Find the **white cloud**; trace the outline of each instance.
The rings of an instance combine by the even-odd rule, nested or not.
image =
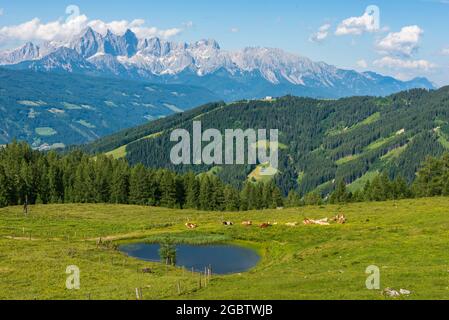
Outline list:
[[[449,55],[449,47],[445,48],[444,47],[441,51],[441,54],[445,55]]]
[[[409,57],[415,53],[418,50],[420,38],[424,32],[420,27],[416,25],[402,27],[400,32],[393,32],[389,33],[386,37],[380,40],[377,44],[378,49],[386,54],[390,54],[404,56]]]
[[[321,42],[325,40],[328,36],[329,34],[329,30],[331,27],[331,25],[329,24],[323,24],[318,30],[318,31],[314,33],[310,36],[309,41],[314,42]]]
[[[362,68],[360,69],[364,69],[368,68],[368,62],[367,64],[366,60],[362,59],[360,61],[359,59],[356,63],[357,67]]]
[[[86,15],[78,15],[66,20],[58,20],[46,23],[37,18],[31,20],[17,25],[5,26],[0,28],[0,42],[15,41],[62,41],[67,40],[79,33],[89,26],[100,33],[105,34],[108,29],[117,34],[123,34],[127,29],[131,29],[139,38],[143,38],[157,36],[164,38],[168,38],[176,35],[183,31],[179,28],[163,29],[159,29],[155,27],[149,27],[145,25],[145,20],[141,19],[136,19],[131,21],[123,20],[105,22],[101,20],[89,20]]]
[[[239,28],[235,27],[234,27],[229,30],[233,33],[238,33],[240,31]]]
[[[365,12],[362,16],[356,17],[351,17],[344,20],[339,24],[335,32],[336,36],[351,35],[360,35],[366,32],[375,32],[379,30],[378,23],[376,15],[370,14],[369,12]]]
[[[428,71],[436,67],[435,64],[426,60],[419,60],[403,59],[387,56],[373,62],[373,64],[379,67],[384,68],[397,69],[395,70],[402,69],[406,69],[421,70]]]
[[[106,34],[107,30],[111,30],[114,33],[119,34],[123,34],[127,29],[131,29],[135,33],[138,38],[147,38],[157,36],[164,38],[168,38],[176,35],[183,31],[179,28],[173,28],[169,29],[161,30],[155,27],[145,27],[145,20],[141,19],[136,19],[130,22],[126,20],[113,21],[108,23],[101,20],[92,20],[86,24],[91,27],[98,32],[102,34]]]

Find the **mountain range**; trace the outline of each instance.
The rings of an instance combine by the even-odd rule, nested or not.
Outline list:
[[[129,29],[122,36],[109,31],[103,35],[89,27],[80,34],[65,42],[47,42],[37,45],[30,42],[17,49],[0,53],[0,65],[12,69],[26,69],[45,72],[70,73],[133,80],[143,80],[155,83],[172,84],[189,84],[206,88],[225,101],[259,98],[267,96],[280,96],[288,94],[300,96],[331,98],[359,95],[369,95],[384,96],[396,92],[413,88],[433,89],[433,84],[425,78],[418,78],[408,81],[404,81],[372,72],[361,72],[341,69],[323,62],[315,62],[307,58],[278,49],[272,48],[249,47],[233,52],[221,49],[219,44],[213,40],[201,40],[193,43],[173,42],[158,38],[140,39]]]

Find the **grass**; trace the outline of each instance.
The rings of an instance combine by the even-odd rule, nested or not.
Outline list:
[[[394,202],[369,203],[233,213],[186,211],[147,207],[118,205],[45,205],[31,206],[29,216],[25,217],[20,206],[0,209],[0,299],[135,299],[135,288],[142,288],[144,299],[386,299],[379,290],[369,290],[365,288],[366,268],[371,265],[379,266],[381,274],[381,288],[409,289],[413,294],[398,299],[446,299],[449,295],[449,252],[446,247],[449,240],[448,197]],[[198,288],[198,275],[181,269],[143,261],[128,257],[110,247],[95,245],[98,238],[116,243],[131,241],[156,241],[168,235],[180,242],[230,242],[255,248],[261,255],[261,263],[246,273],[222,276],[214,275],[208,287]],[[304,217],[315,218],[331,217],[338,213],[344,213],[349,221],[344,225],[286,227],[285,222],[301,222]],[[81,287],[78,291],[65,289],[66,275],[65,270],[70,264],[80,267]],[[269,221],[279,223],[267,229],[258,229],[257,224]],[[198,223],[198,229],[188,231],[184,225],[186,221]],[[255,224],[251,227],[243,227],[239,222],[250,219]],[[234,226],[226,227],[221,224],[222,219],[235,222]],[[153,273],[141,273],[142,268],[150,267]],[[178,281],[183,289],[180,295],[177,291]]]
[[[439,128],[438,128],[435,130],[439,138],[438,139],[438,140],[442,146],[446,149],[449,149],[449,143],[447,135]]]
[[[43,136],[52,136],[57,134],[57,133],[53,128],[49,127],[38,127],[40,128],[35,128],[35,131],[38,135]]]
[[[368,181],[370,181],[374,179],[379,173],[378,171],[369,171],[366,173],[361,177],[357,179],[352,183],[348,186],[348,190],[352,192],[363,189]]]
[[[110,156],[111,156],[115,159],[125,158],[127,153],[126,154],[126,149],[129,144],[129,143],[125,145],[123,145],[115,149],[105,153],[105,155]],[[151,134],[147,136],[141,138],[134,141],[132,142],[134,142],[146,139],[151,139],[156,137],[162,134],[162,132],[158,132],[158,133]]]
[[[126,157],[126,151],[127,145],[123,145],[113,150],[106,153],[104,153],[108,156],[112,156],[114,159],[118,159]]]
[[[23,101],[19,101],[16,103],[26,106],[37,107],[46,105],[46,102],[41,101],[37,101],[21,100]]]
[[[354,160],[358,159],[361,155],[362,154],[354,154],[356,155],[351,155],[341,158],[334,162],[338,165],[342,165]]]
[[[256,167],[248,176],[249,181],[266,182],[272,180],[278,171],[277,169],[272,167],[269,163],[264,163],[266,164],[261,164]]]
[[[250,146],[254,149],[262,148],[266,150],[269,150],[270,148],[281,149],[279,150],[284,150],[288,148],[288,146],[282,143],[278,142],[271,142],[267,140],[260,140],[255,143],[254,143]]]
[[[394,140],[394,139],[397,135],[398,134],[394,134],[388,137],[379,139],[373,142],[367,146],[366,147],[365,149],[369,151],[370,150],[378,149],[379,148],[389,143]]]
[[[383,156],[380,159],[384,161],[390,161],[399,158],[400,155],[405,151],[408,146],[408,144],[406,144],[404,145],[393,149]]]
[[[62,104],[66,109],[71,110],[79,110],[84,109],[80,106],[72,103],[64,102]]]
[[[377,121],[381,118],[381,114],[380,112],[376,112],[365,119],[357,123],[350,127],[346,127],[342,128],[341,126],[336,128],[333,128],[327,132],[328,137],[329,136],[335,136],[341,134],[348,133],[358,128],[363,126],[368,125]]]

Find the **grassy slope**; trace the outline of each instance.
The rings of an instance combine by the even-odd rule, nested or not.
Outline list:
[[[94,299],[135,299],[135,287],[142,287],[145,299],[185,298],[238,299],[383,299],[379,291],[365,289],[366,267],[373,264],[379,266],[381,273],[381,287],[405,288],[414,291],[409,298],[444,299],[449,297],[449,252],[446,247],[449,240],[448,197],[380,203],[358,204],[238,213],[208,213],[133,206],[107,205],[62,205],[32,206],[28,218],[23,217],[20,206],[0,209],[0,299],[85,299],[90,295]],[[214,276],[209,287],[198,289],[198,276],[175,268],[168,268],[156,263],[149,263],[126,257],[115,250],[97,248],[95,242],[96,237],[110,238],[115,241],[157,236],[164,233],[181,234],[183,238],[213,236],[219,238],[223,236],[237,242],[256,248],[262,255],[262,262],[248,273],[225,276]],[[301,221],[305,216],[313,218],[331,217],[339,212],[344,213],[348,219],[347,225],[285,227],[284,222]],[[81,268],[81,289],[72,291],[65,290],[65,267],[74,264]],[[239,222],[250,218],[256,223],[276,220],[279,224],[268,229],[240,226]],[[189,219],[199,224],[199,228],[188,232],[183,225]],[[154,274],[144,274],[136,271],[147,265],[154,269]],[[225,227],[220,224],[221,219],[232,220],[238,224],[232,227]],[[177,295],[176,283],[181,282],[183,294]]]
[[[129,144],[128,142],[128,144],[121,146],[113,150],[106,153],[104,153],[108,156],[112,156],[115,159],[125,158],[126,156],[126,149]],[[151,139],[158,136],[162,134],[162,132],[157,133],[153,134],[152,134],[136,140],[137,141],[139,141],[145,139]]]

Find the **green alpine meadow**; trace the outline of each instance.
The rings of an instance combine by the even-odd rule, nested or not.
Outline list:
[[[195,318],[290,319],[311,311],[316,316],[358,313],[358,318],[377,313],[379,317],[395,314],[380,307],[420,308],[420,301],[449,301],[449,41],[447,35],[449,0],[345,1],[319,0],[209,1],[201,0],[135,1],[75,1],[69,5],[55,0],[0,2],[0,308],[10,304],[16,317],[28,309],[14,304],[30,302],[37,307],[58,300],[69,305],[59,317],[91,314],[73,304],[104,304],[97,310],[128,318],[141,307],[144,318]],[[367,303],[361,314],[353,305],[354,301]],[[396,318],[406,318],[402,311]]]
[[[2,257],[0,264],[1,279],[0,290],[2,299],[136,299],[135,288],[141,288],[143,299],[262,299],[391,299],[383,290],[387,288],[410,290],[410,294],[395,299],[446,299],[448,294],[447,211],[449,198],[424,198],[417,200],[408,200],[340,205],[312,206],[280,210],[266,210],[235,213],[223,212],[205,212],[193,210],[174,210],[144,206],[93,204],[41,205],[31,206],[27,217],[23,216],[22,207],[9,207],[0,210],[1,249]],[[246,272],[230,275],[213,275],[208,280],[198,272],[157,262],[147,262],[123,255],[115,247],[121,243],[144,241],[157,241],[169,236],[175,242],[199,244],[231,243],[254,249],[261,255],[260,263]],[[329,217],[341,213],[347,217],[347,224],[324,226],[302,224],[303,219]],[[66,268],[69,264],[80,267],[80,290],[66,290]],[[368,290],[365,282],[370,274],[365,273],[370,264],[380,268],[380,290]],[[193,232],[185,227],[186,220],[199,224]],[[269,220],[277,225],[262,230],[259,225]],[[222,218],[235,222],[235,226],[222,226]],[[252,219],[254,226],[244,226],[239,223]],[[297,221],[301,223],[292,227],[285,224]],[[97,244],[101,237],[103,244]]]

